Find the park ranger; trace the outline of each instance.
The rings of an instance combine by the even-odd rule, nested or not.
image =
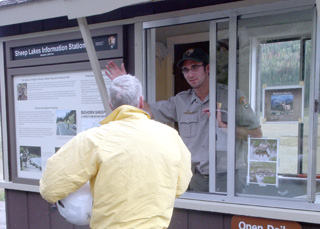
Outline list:
[[[192,89],[181,92],[165,101],[159,101],[149,104],[145,102],[144,108],[150,115],[154,119],[164,123],[177,122],[179,127],[179,133],[190,151],[192,156],[192,164],[193,176],[191,180],[189,190],[199,192],[209,192],[209,58],[208,54],[201,49],[197,48],[191,48],[184,53],[182,58],[177,64],[181,69],[182,73]],[[217,113],[216,118],[217,134],[216,139],[217,143],[216,154],[217,162],[216,191],[222,192],[226,192],[227,176],[227,155],[226,151],[227,143],[227,128],[228,122],[227,118],[228,96],[228,86],[217,83]],[[247,139],[248,136],[255,137],[262,137],[260,125],[243,92],[237,90],[237,105],[236,125],[237,147],[239,150],[242,141]],[[127,74],[123,64],[119,67],[114,62],[110,61],[106,67],[107,69],[106,74],[111,80],[120,75]],[[243,159],[241,163],[240,156],[237,162],[237,169],[245,165]]]

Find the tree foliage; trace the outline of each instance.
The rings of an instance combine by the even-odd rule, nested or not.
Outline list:
[[[261,83],[270,86],[298,85],[300,80],[300,40],[296,40],[292,41],[280,42],[273,43],[261,44],[261,64],[260,69],[261,79]]]
[[[260,69],[261,85],[266,85],[267,87],[276,86],[280,86],[299,85],[300,81],[304,81],[305,89],[305,106],[308,106],[309,98],[310,67],[311,61],[311,40],[305,40],[304,45],[305,43],[304,49],[301,46],[301,40],[292,40],[290,41],[282,41],[269,43],[265,43],[260,45]],[[300,57],[303,56],[303,61]],[[304,53],[301,55],[303,49]]]

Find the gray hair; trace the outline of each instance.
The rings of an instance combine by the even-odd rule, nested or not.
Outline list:
[[[116,109],[118,107],[122,105],[130,105],[139,108],[139,102],[140,98],[142,95],[142,86],[140,82],[137,78],[133,76],[128,74],[129,75],[123,75],[118,77],[113,80],[110,87],[108,91],[109,98],[112,109]]]

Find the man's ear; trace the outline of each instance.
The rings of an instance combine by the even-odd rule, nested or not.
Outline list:
[[[111,107],[113,106],[111,104],[109,100],[109,105],[112,111],[115,110]]]
[[[144,105],[144,99],[142,95],[139,99],[139,109],[143,109]]]
[[[206,67],[206,72],[208,72],[209,74],[210,64],[207,64]]]

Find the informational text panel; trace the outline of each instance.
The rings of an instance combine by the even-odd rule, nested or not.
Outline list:
[[[92,71],[74,71],[67,72],[44,74],[22,75],[13,77],[16,136],[16,144],[18,177],[32,179],[40,179],[48,158],[52,156],[63,145],[80,132],[101,125],[98,123],[104,119],[106,115],[96,81]],[[105,75],[103,70],[103,75],[106,86],[109,87],[111,80]]]

